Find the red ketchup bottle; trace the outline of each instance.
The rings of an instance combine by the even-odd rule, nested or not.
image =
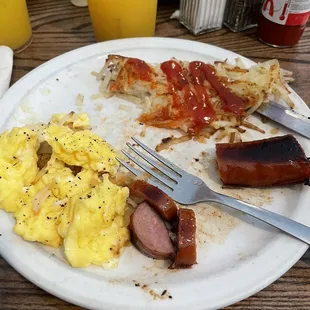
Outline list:
[[[306,24],[309,18],[310,12],[310,0],[264,0],[258,23],[258,37],[263,42],[274,47],[289,47],[298,43],[306,27]]]

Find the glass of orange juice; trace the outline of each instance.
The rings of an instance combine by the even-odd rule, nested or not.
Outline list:
[[[0,45],[5,45],[13,49],[15,53],[21,51],[27,47],[31,42],[32,35],[32,31],[29,17],[26,2],[26,0],[0,0]]]
[[[153,36],[155,31],[157,7],[157,0],[88,0],[88,6],[94,30],[97,41],[104,41],[122,38],[137,37],[144,37]]]

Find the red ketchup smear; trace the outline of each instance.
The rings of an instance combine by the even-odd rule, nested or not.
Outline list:
[[[202,63],[204,72],[205,72],[206,78],[212,86],[217,92],[219,96],[224,102],[223,110],[231,112],[239,116],[243,115],[245,103],[243,99],[234,93],[226,86],[221,82],[220,78],[216,75],[216,71],[214,67],[211,65]]]
[[[135,58],[129,58],[126,62],[125,67],[129,73],[130,74],[136,79],[139,79],[145,81],[151,81],[151,68],[142,60]]]
[[[197,135],[205,126],[213,121],[215,114],[206,92],[202,86],[203,81],[197,76],[202,74],[196,70],[195,65],[192,66],[193,72],[192,72],[190,67],[190,72],[196,74],[197,78],[196,77],[193,84],[189,83],[180,64],[173,60],[167,61],[161,64],[162,71],[166,74],[169,85],[169,90],[172,94],[173,98],[173,102],[172,106],[173,110],[178,112],[173,117],[183,119],[190,116],[192,122],[191,129]],[[182,91],[184,95],[184,103],[181,102],[179,91]]]
[[[196,93],[196,97],[197,101],[195,111],[197,121],[200,126],[204,123],[210,124],[214,120],[215,116],[215,112],[209,99],[209,97],[203,84],[205,79],[205,75],[202,67],[202,63],[195,61],[190,63],[189,68],[190,72],[192,76],[194,88]]]

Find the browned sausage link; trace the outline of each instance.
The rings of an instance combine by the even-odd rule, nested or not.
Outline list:
[[[145,202],[139,205],[131,216],[129,228],[131,233],[131,240],[134,245],[145,255],[153,258],[160,259],[167,259],[175,257],[175,250],[171,240],[169,234],[168,230],[163,221],[157,213]]]
[[[164,220],[171,222],[175,220],[177,213],[177,207],[173,200],[167,195],[158,188],[142,180],[136,180],[130,187],[130,191],[131,195],[140,197],[147,201]]]
[[[194,211],[190,209],[180,208],[178,212],[177,242],[177,251],[174,263],[169,268],[188,268],[197,263],[196,260],[196,220]]]
[[[216,155],[221,178],[224,184],[228,185],[255,186],[268,186],[281,185],[293,183],[302,182],[309,178],[310,174],[310,164],[302,148],[296,139],[291,134],[279,137],[249,142],[216,144]]]

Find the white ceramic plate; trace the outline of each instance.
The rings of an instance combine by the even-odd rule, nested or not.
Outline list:
[[[84,269],[73,269],[65,261],[61,250],[54,250],[37,244],[24,241],[12,232],[14,221],[11,215],[0,210],[0,253],[14,268],[32,282],[50,293],[75,304],[94,309],[209,309],[220,308],[245,298],[269,285],[289,269],[302,255],[307,249],[306,245],[269,227],[239,213],[207,205],[195,206],[198,222],[198,264],[189,270],[169,271],[165,262],[155,261],[145,257],[132,247],[127,248],[121,257],[118,269],[106,271],[98,267],[91,267]],[[141,111],[132,104],[116,98],[91,100],[91,95],[97,93],[99,84],[89,72],[100,70],[107,55],[113,53],[141,58],[150,62],[159,62],[175,57],[184,60],[195,60],[210,61],[227,59],[231,61],[239,55],[213,46],[195,42],[173,39],[148,38],[144,39],[129,39],[96,44],[67,53],[37,68],[16,83],[5,95],[1,101],[0,123],[2,130],[31,122],[48,121],[51,115],[56,112],[85,111],[89,113],[94,130],[119,150],[132,135],[139,135],[143,127],[134,120]],[[227,194],[233,195],[310,225],[309,189],[301,184],[283,188],[226,190]],[[205,144],[191,141],[175,146],[173,151],[163,151],[164,155],[187,170],[200,176],[214,189],[223,191],[215,168],[214,155],[214,142],[211,140]],[[162,138],[170,135],[171,131],[159,129],[148,129],[143,141],[154,147]],[[258,118],[253,117],[253,121],[266,129],[265,136],[249,129],[243,140],[257,139],[272,136],[272,129],[278,126],[273,123],[261,124]],[[296,94],[292,92],[292,98],[296,104],[296,111],[307,113],[308,109],[304,103]],[[76,97],[79,92],[85,96],[84,106],[76,106]],[[305,151],[310,154],[309,142],[297,136]],[[253,64],[250,60],[242,58],[247,65]],[[168,290],[164,297],[159,296],[164,290]],[[280,128],[279,134],[286,133],[285,129]],[[192,158],[199,158],[198,163]]]

